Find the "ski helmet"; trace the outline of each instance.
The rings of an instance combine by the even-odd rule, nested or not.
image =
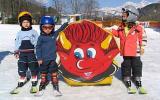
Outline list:
[[[55,25],[55,23],[54,19],[50,16],[44,16],[41,18],[40,25],[48,24]]]
[[[122,7],[122,12],[124,12],[128,14],[128,16],[126,20],[128,22],[133,22],[137,21],[139,15],[139,11],[133,6],[129,5],[127,7],[126,5],[123,9]],[[123,19],[123,18],[122,17],[122,19]]]
[[[25,20],[28,20],[32,25],[32,17],[31,13],[26,11],[21,11],[23,12],[20,12],[18,16],[18,20],[20,24],[21,25],[23,24],[21,23]]]

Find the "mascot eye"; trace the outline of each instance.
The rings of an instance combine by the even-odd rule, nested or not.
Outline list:
[[[80,59],[84,58],[84,53],[82,49],[80,48],[78,48],[74,50],[74,56]]]
[[[93,48],[89,48],[87,51],[87,56],[90,58],[95,58],[96,54],[96,50]]]

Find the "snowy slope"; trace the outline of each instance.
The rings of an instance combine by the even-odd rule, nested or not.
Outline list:
[[[140,94],[131,95],[127,94],[126,89],[123,83],[121,82],[120,77],[120,71],[116,73],[116,74],[113,79],[113,82],[111,86],[93,86],[73,87],[69,86],[62,81],[60,81],[60,88],[62,91],[64,95],[61,97],[55,98],[53,95],[52,87],[50,84],[47,88],[44,95],[41,97],[34,97],[31,93],[30,95],[29,91],[31,84],[30,82],[25,85],[21,93],[17,95],[10,95],[9,93],[17,84],[18,75],[17,74],[17,63],[16,65],[17,60],[11,54],[10,56],[9,51],[13,51],[14,49],[14,40],[16,32],[21,28],[17,25],[0,25],[0,100],[160,100],[159,93],[160,95],[160,69],[159,65],[160,63],[159,59],[160,53],[160,32],[156,31],[152,29],[148,28],[146,30],[148,37],[148,45],[146,48],[145,54],[142,58],[143,62],[144,62],[143,73],[143,79],[142,77],[144,87],[147,87],[147,89],[149,93],[146,95],[138,95]],[[118,56],[117,59],[119,63],[123,60]],[[34,26],[34,29],[39,30],[39,26]]]

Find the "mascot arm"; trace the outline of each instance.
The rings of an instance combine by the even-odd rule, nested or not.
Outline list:
[[[63,31],[68,25],[68,22],[67,22],[63,24],[59,29],[55,31],[55,35],[58,36],[59,32]]]

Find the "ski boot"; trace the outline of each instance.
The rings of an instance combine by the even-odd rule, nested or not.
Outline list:
[[[46,87],[49,83],[49,81],[43,82],[42,80],[39,86],[39,91],[37,91],[35,95],[33,95],[38,97],[43,95],[44,93],[44,91]]]
[[[34,96],[37,96],[38,97],[43,95],[44,93],[44,92],[46,85],[45,84],[41,82],[39,86],[39,92],[38,90]]]
[[[131,86],[131,82],[130,77],[125,77],[124,79],[124,83],[127,88],[128,95],[129,94],[135,94],[136,93],[136,89],[132,87]]]
[[[40,83],[39,90],[40,91],[44,90],[46,88],[47,84],[48,83]]]
[[[30,90],[30,93],[36,93],[38,90],[37,85],[38,81],[37,80],[37,76],[32,76],[32,86]]]
[[[38,82],[36,81],[32,81],[32,86],[30,90],[30,93],[37,93],[38,90],[37,85]]]
[[[17,87],[10,92],[10,94],[18,94],[20,91],[20,89],[23,85],[24,87],[24,82],[18,82],[18,83]]]
[[[24,77],[20,77],[17,87],[10,92],[10,94],[18,94],[23,86],[31,79]]]
[[[37,96],[42,96],[44,93],[44,91],[46,87],[49,83],[49,81],[47,79],[47,74],[45,73],[41,73],[41,81],[39,87],[39,91],[34,95]]]
[[[140,77],[136,77],[135,80],[135,84],[138,90],[139,94],[147,94],[147,90],[143,87],[142,88],[142,83]]]
[[[56,96],[62,96],[62,94],[59,90],[59,87],[57,83],[57,85],[53,84],[54,94],[54,96],[58,97]]]
[[[125,84],[127,88],[128,93],[131,94],[135,94],[136,93],[136,89],[132,87],[131,86],[131,81],[126,81]]]
[[[58,73],[52,73],[51,76],[52,83],[54,91],[54,96],[62,96],[62,94],[59,90],[58,79]]]

